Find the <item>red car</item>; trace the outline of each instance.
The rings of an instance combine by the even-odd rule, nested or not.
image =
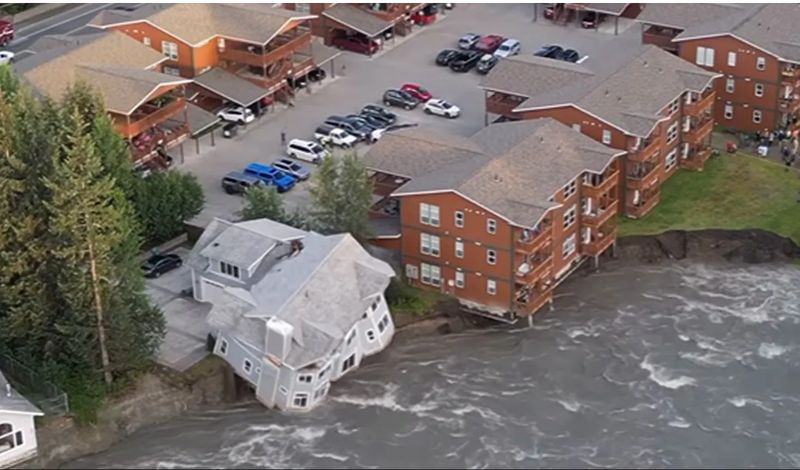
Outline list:
[[[474,46],[474,50],[482,52],[486,54],[490,54],[494,53],[497,48],[502,44],[505,39],[504,37],[497,35],[487,35],[482,37],[478,43]]]
[[[409,94],[413,97],[422,102],[426,102],[434,96],[431,93],[420,85],[415,83],[407,83],[402,85],[401,89]]]
[[[411,20],[418,25],[427,25],[433,23],[436,19],[438,11],[438,7],[434,4],[431,4],[420,10],[416,12],[411,16]]]
[[[337,37],[332,40],[332,45],[340,49],[344,49],[365,54],[372,54],[376,52],[379,47],[376,41],[356,36],[340,36],[342,37]]]
[[[15,29],[11,17],[4,17],[0,16],[0,46],[4,46],[11,42],[15,35]]]

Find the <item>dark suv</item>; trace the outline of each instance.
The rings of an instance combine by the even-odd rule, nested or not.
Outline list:
[[[469,51],[460,58],[452,62],[450,65],[451,70],[458,72],[467,72],[476,66],[483,54],[483,53],[476,51]]]
[[[378,117],[387,121],[390,125],[396,123],[397,117],[395,114],[381,107],[376,105],[368,104],[363,107],[361,111],[361,115],[370,115]]]
[[[353,120],[340,116],[333,115],[335,116],[329,116],[324,122],[324,124],[342,129],[360,140],[365,141],[369,139],[373,130],[373,129],[368,126],[364,127],[363,125],[358,124]]]
[[[416,108],[420,102],[408,93],[402,90],[390,89],[385,92],[383,96],[383,101],[386,106],[397,106],[409,110]]]

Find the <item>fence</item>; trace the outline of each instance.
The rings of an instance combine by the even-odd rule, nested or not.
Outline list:
[[[47,415],[56,416],[67,414],[69,410],[68,397],[66,393],[17,360],[7,355],[0,355],[0,367],[7,379],[15,389],[38,407]]]

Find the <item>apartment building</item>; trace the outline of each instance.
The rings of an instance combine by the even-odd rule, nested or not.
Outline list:
[[[588,256],[595,259],[614,244],[619,203],[618,192],[621,157],[625,152],[600,144],[551,118],[492,124],[469,138],[441,135],[414,128],[387,134],[362,157],[372,174],[377,201],[371,215],[379,229],[373,242],[378,246],[399,248],[405,277],[415,285],[440,291],[459,299],[463,305],[474,312],[509,321],[531,315],[552,301],[553,289]]]
[[[482,81],[480,86],[485,90],[486,120],[518,120],[551,117],[608,146],[628,152],[623,165],[622,206],[623,213],[633,218],[645,215],[659,202],[661,184],[679,168],[702,169],[711,152],[712,119],[715,94],[713,83],[718,74],[700,68],[654,46],[643,47],[634,54],[620,58],[613,64],[601,64],[605,70],[591,70],[587,66],[538,57],[520,56],[502,60]]]
[[[407,35],[413,27],[411,20],[411,15],[425,7],[426,3],[283,3],[284,8],[301,13],[313,14],[317,17],[312,23],[312,29],[315,35],[323,37],[327,45],[335,36],[344,35],[359,34],[373,39],[387,32],[403,36]]]
[[[716,121],[725,127],[742,131],[776,130],[782,128],[797,129],[800,106],[800,46],[796,31],[800,18],[800,7],[796,4],[753,4],[745,5],[669,4],[648,4],[638,21],[643,23],[642,41],[668,49],[689,62],[722,75],[716,84]]]
[[[187,4],[170,5],[150,4],[142,6],[131,12],[116,10],[104,10],[89,23],[94,27],[122,32],[166,56],[163,67],[165,73],[193,79],[194,91],[199,95],[198,104],[208,109],[219,107],[221,101],[259,108],[275,99],[289,100],[293,94],[286,78],[299,78],[310,71],[324,59],[314,51],[328,49],[318,41],[315,45],[309,23],[315,16],[262,4]]]
[[[101,94],[116,129],[129,143],[133,161],[138,165],[161,167],[168,165],[166,159],[167,151],[178,146],[183,153],[182,144],[189,136],[185,90],[190,80],[162,73],[162,67],[165,57],[141,43],[119,32],[101,32],[77,37],[53,36],[43,38],[31,47],[38,52],[16,63],[15,68],[19,75],[39,93],[58,100],[69,86],[81,81],[90,84]]]

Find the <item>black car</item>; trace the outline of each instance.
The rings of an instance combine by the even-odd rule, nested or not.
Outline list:
[[[450,49],[445,49],[438,54],[436,58],[436,64],[442,66],[447,66],[462,55],[461,51]]]
[[[365,141],[369,139],[373,129],[368,126],[365,129],[362,125],[357,125],[350,119],[341,116],[337,116],[329,116],[324,122],[324,124],[342,129],[360,140]]]
[[[182,265],[182,260],[177,254],[169,254],[165,255],[159,254],[155,254],[146,260],[141,266],[141,268],[146,278],[156,278],[163,274],[179,267]]]
[[[366,122],[370,126],[376,129],[383,129],[392,124],[382,118],[375,116],[367,114],[350,114],[345,117],[350,118],[357,118],[362,120]]]
[[[534,53],[534,56],[549,58],[558,58],[563,51],[563,48],[557,45],[548,45],[544,46]]]
[[[481,74],[486,74],[498,63],[499,59],[497,56],[489,54],[485,54],[479,61],[476,67],[476,71]]]
[[[376,105],[368,104],[363,107],[361,111],[361,115],[370,115],[378,117],[386,121],[390,124],[394,124],[397,120],[397,116],[393,113],[380,106]]]
[[[419,101],[408,93],[401,90],[391,89],[386,91],[383,96],[383,103],[387,106],[397,106],[408,110],[418,107]]]
[[[561,60],[574,63],[580,59],[580,54],[576,50],[572,49],[566,49],[557,57]]]
[[[322,80],[326,78],[327,75],[325,71],[321,68],[317,67],[309,72],[307,75],[308,79],[309,80],[313,82],[317,82]]]
[[[364,118],[356,114],[346,115],[345,117],[355,128],[363,130],[371,134],[375,130],[379,128],[372,125]]]
[[[239,125],[234,122],[229,122],[223,126],[222,135],[226,138],[231,138],[235,137],[238,133],[238,129]]]
[[[458,72],[467,72],[476,66],[479,61],[483,55],[483,53],[476,51],[470,51],[465,53],[462,57],[452,62],[450,65],[451,70]]]

